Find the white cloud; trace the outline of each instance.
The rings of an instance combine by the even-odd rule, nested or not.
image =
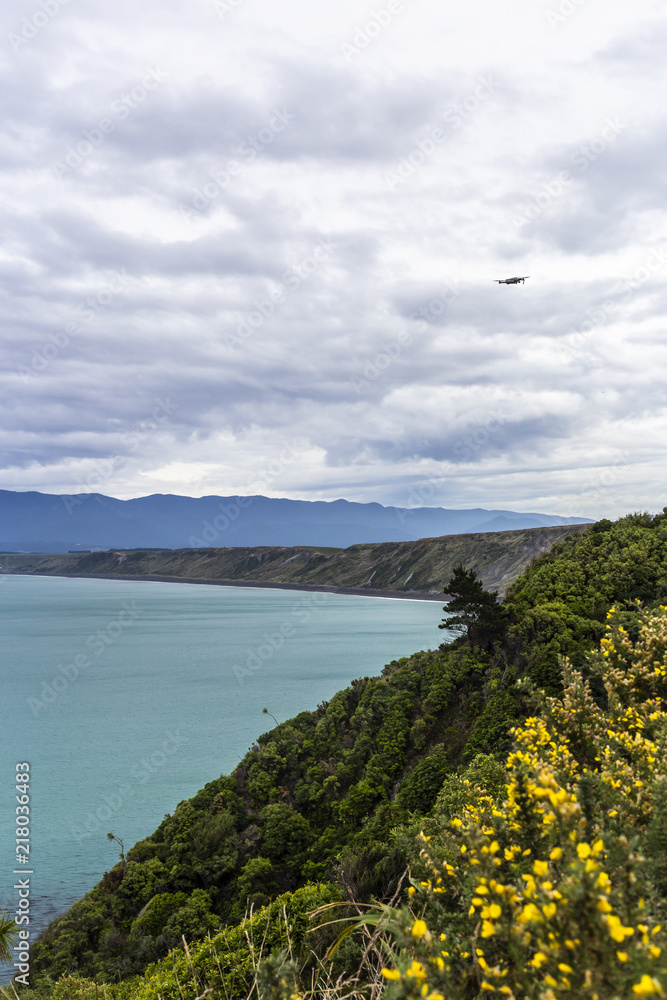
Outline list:
[[[664,506],[665,374],[665,139],[663,39],[667,19],[654,1],[587,0],[565,7],[557,0],[519,0],[510,10],[488,0],[442,5],[429,0],[314,6],[302,0],[198,0],[185,11],[180,3],[52,4],[53,17],[13,0],[4,10],[3,122],[0,144],[0,317],[3,331],[0,388],[0,486],[66,493],[90,486],[120,498],[153,492],[238,493],[271,464],[273,471],[261,492],[296,497],[499,507],[597,516]],[[531,274],[524,286],[495,285],[505,274]],[[169,400],[167,418],[149,427],[158,400]]]

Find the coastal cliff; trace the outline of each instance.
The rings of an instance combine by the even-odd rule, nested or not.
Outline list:
[[[459,563],[475,570],[487,589],[496,590],[502,595],[531,561],[571,534],[589,530],[590,525],[567,525],[489,533],[451,535],[406,542],[360,544],[341,549],[318,547],[248,547],[165,550],[138,550],[58,554],[8,553],[0,555],[0,571],[17,573],[48,575],[135,577],[201,582],[322,589],[359,593],[441,599],[443,584]]]

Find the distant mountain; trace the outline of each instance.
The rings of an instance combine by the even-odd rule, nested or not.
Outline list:
[[[51,552],[141,548],[189,548],[257,546],[318,546],[343,547],[363,543],[411,541],[434,536],[589,523],[589,519],[536,513],[520,513],[506,510],[385,507],[377,503],[302,501],[262,497],[214,496],[198,498],[159,494],[124,501],[98,494],[57,495],[0,490],[0,551]]]

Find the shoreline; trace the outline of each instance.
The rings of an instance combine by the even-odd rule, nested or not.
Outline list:
[[[246,581],[219,579],[193,578],[139,574],[132,575],[112,574],[41,573],[14,572],[16,571],[3,571],[1,575],[39,576],[45,578],[98,579],[133,581],[150,581],[155,582],[254,588],[259,589],[276,589],[297,591],[330,593],[351,596],[379,597],[389,599],[417,600],[447,603],[444,593],[440,594],[427,593],[416,591],[395,591],[366,588],[352,588],[332,586],[255,581]]]

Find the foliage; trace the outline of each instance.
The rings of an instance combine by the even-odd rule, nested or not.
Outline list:
[[[504,602],[509,621],[507,640],[508,655],[514,658],[539,687],[557,694],[560,684],[559,656],[568,656],[577,667],[582,665],[588,652],[603,636],[607,609],[613,605],[627,613],[630,625],[636,618],[635,600],[639,600],[650,606],[667,596],[667,507],[662,513],[653,517],[646,514],[629,515],[614,523],[605,519],[592,526],[590,530],[567,538],[537,560],[507,591]]]
[[[667,607],[643,617],[634,643],[612,609],[599,654],[590,655],[588,666],[600,679],[606,706],[598,704],[589,681],[566,662],[563,697],[541,699],[541,717],[531,717],[515,731],[515,746],[507,759],[507,785],[499,797],[479,789],[467,778],[444,789],[438,804],[441,811],[421,837],[415,864],[422,877],[413,879],[410,905],[386,915],[387,931],[397,956],[384,972],[393,998],[428,997],[432,1000],[494,996],[532,1000],[629,998],[667,993],[667,956],[662,922],[667,915],[663,878],[667,863],[664,817],[667,780]]]
[[[535,562],[508,592],[502,607],[502,624],[493,634],[471,631],[471,642],[456,641],[388,664],[381,677],[359,679],[316,710],[300,714],[259,737],[232,775],[218,778],[175,809],[149,838],[134,846],[86,897],[51,924],[32,950],[32,975],[78,975],[109,984],[134,978],[185,938],[240,925],[249,903],[258,908],[313,881],[343,886],[364,903],[372,898],[390,900],[405,864],[405,845],[391,831],[428,818],[445,783],[452,795],[462,767],[489,765],[474,781],[484,785],[494,774],[490,759],[505,758],[511,746],[511,729],[527,714],[528,696],[524,678],[555,696],[563,689],[559,659],[566,656],[590,678],[590,696],[605,709],[605,692],[586,655],[605,633],[607,608],[615,606],[614,620],[636,642],[639,626],[638,598],[651,606],[667,595],[667,515],[635,515],[572,534]],[[667,806],[654,812],[647,844],[667,841]],[[658,850],[652,863],[656,883],[667,887],[667,864]]]
[[[503,607],[497,603],[497,592],[486,592],[474,569],[467,570],[461,563],[455,569],[444,589],[445,594],[451,595],[452,599],[444,609],[448,615],[438,627],[461,633],[471,642],[488,649],[493,641],[501,634],[503,623]]]
[[[12,947],[18,939],[19,928],[14,918],[0,912],[0,961],[11,961],[12,957]]]
[[[284,966],[305,979],[313,967],[312,946],[325,951],[332,938],[332,932],[313,930],[310,913],[337,900],[340,896],[329,886],[308,885],[292,893],[284,894],[268,906],[248,914],[236,927],[225,929],[215,935],[174,950],[158,964],[149,966],[143,976],[115,985],[105,985],[103,991],[93,982],[69,976],[62,977],[53,989],[52,1000],[91,1000],[105,996],[107,1000],[193,1000],[202,996],[219,996],[231,1000],[246,998],[252,991],[258,967],[261,961],[271,955],[280,957],[278,970]]]

